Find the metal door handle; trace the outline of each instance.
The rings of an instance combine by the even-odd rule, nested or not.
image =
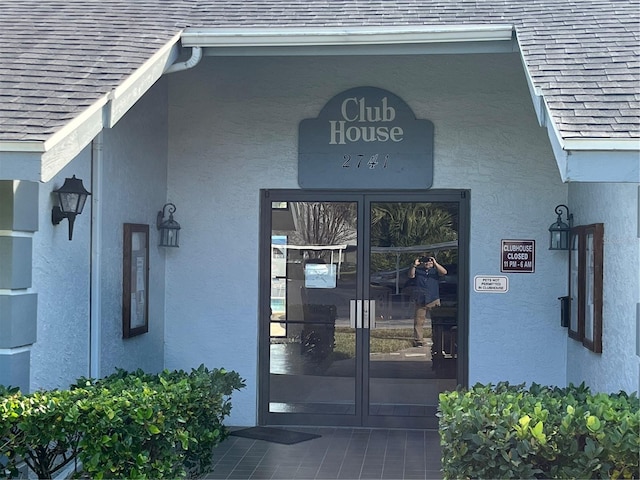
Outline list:
[[[375,300],[350,300],[350,328],[363,328],[365,329],[376,328],[375,307]]]
[[[370,319],[369,315],[370,307],[370,300],[364,300],[363,307],[364,310],[363,315],[364,324],[363,328],[365,329],[369,329],[370,325]]]
[[[368,303],[369,303],[368,314],[367,319],[368,317],[368,327],[366,328],[375,329],[376,327],[376,301],[374,300],[369,300]]]
[[[362,328],[362,300],[350,300],[350,328]]]

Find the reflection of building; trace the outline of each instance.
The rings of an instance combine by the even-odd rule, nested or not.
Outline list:
[[[325,261],[329,264],[336,265],[337,276],[340,277],[341,267],[345,259],[345,255],[349,245],[344,244],[342,245],[286,245],[274,246],[274,252],[276,249],[283,254],[274,255],[274,259],[278,259],[287,258],[287,251],[294,250],[300,252],[299,258],[304,261],[308,256],[309,251],[324,254],[322,258],[326,257]]]
[[[296,307],[286,308],[287,302],[287,292],[291,286],[287,289],[286,279],[289,271],[289,281],[292,281],[291,268],[300,270],[302,274],[294,275],[302,283],[292,290],[298,290],[303,287],[308,288],[335,288],[337,280],[340,276],[348,245],[331,245],[323,246],[311,245],[305,246],[285,244],[281,237],[277,240],[281,243],[272,245],[271,307],[274,312],[283,313]],[[307,263],[308,252],[325,253],[323,263]],[[293,305],[299,304],[299,300],[294,300]]]

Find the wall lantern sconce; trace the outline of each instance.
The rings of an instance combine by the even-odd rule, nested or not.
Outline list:
[[[57,195],[59,206],[54,206],[52,210],[52,221],[53,225],[59,224],[64,218],[68,218],[69,228],[69,240],[72,240],[73,229],[75,217],[82,213],[87,197],[92,194],[83,187],[82,179],[77,179],[74,174],[72,178],[66,178],[64,184],[59,189],[52,191]]]
[[[162,210],[158,212],[157,221],[157,227],[160,233],[160,237],[159,246],[170,247],[179,247],[178,240],[179,242],[179,232],[181,228],[180,224],[173,219],[173,214],[176,210],[175,204],[168,203],[164,205]],[[169,219],[164,221],[165,211],[168,207],[169,215]]]
[[[569,250],[570,246],[569,244],[571,227],[573,219],[573,215],[569,213],[568,207],[565,205],[557,205],[554,212],[557,214],[557,221],[549,227],[550,237],[550,243],[549,250]],[[563,209],[566,211],[566,219],[567,223],[563,223],[561,216]]]

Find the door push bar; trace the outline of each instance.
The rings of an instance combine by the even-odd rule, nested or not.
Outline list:
[[[363,328],[365,329],[376,328],[375,304],[375,300],[350,300],[350,327],[358,329]]]

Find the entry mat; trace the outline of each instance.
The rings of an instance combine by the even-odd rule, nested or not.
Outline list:
[[[235,436],[289,445],[321,437],[321,435],[295,431],[282,429],[280,428],[257,426],[259,427],[252,427],[231,431],[230,435]]]

